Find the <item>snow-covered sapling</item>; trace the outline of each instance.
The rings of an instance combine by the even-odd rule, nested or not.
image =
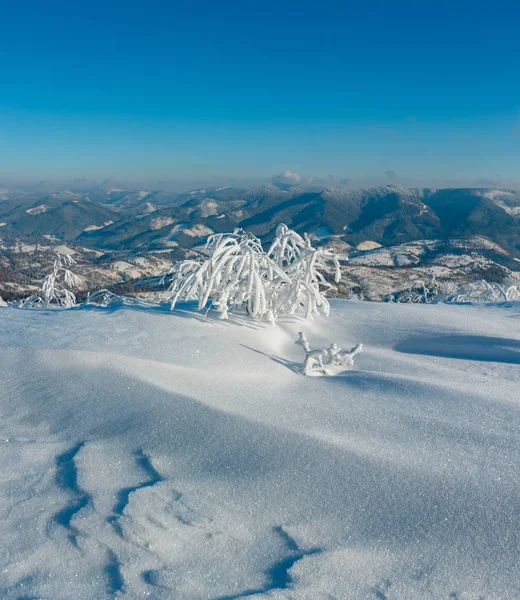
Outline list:
[[[363,348],[363,344],[358,344],[351,349],[350,351],[342,350],[336,343],[332,343],[328,350],[328,364],[338,366],[353,366],[354,362],[354,357],[358,354],[362,352]]]
[[[299,332],[297,341],[294,343],[303,347],[306,355],[303,371],[305,375],[309,375],[315,371],[315,367],[318,366],[320,372],[325,373],[324,360],[327,355],[327,351],[324,349],[311,350],[309,343],[304,332]]]
[[[32,295],[21,302],[20,306],[24,307],[35,308],[40,307],[47,308],[53,304],[65,308],[71,308],[76,302],[76,295],[68,288],[79,286],[83,280],[66,267],[77,264],[70,255],[62,255],[58,254],[53,265],[53,269],[44,279],[42,286],[42,297],[37,295]]]
[[[303,347],[306,354],[303,370],[305,375],[311,375],[315,373],[333,374],[338,371],[333,367],[340,367],[353,366],[354,362],[354,357],[363,350],[363,344],[358,344],[349,351],[343,350],[335,343],[331,343],[328,349],[321,349],[311,350],[309,343],[304,332],[299,332],[297,341],[295,343]],[[326,367],[330,367],[329,372]]]
[[[69,255],[62,255],[58,254],[54,263],[52,272],[45,277],[42,287],[43,299],[43,307],[46,308],[53,302],[59,306],[66,308],[72,307],[76,302],[76,295],[67,288],[76,287],[81,284],[81,278],[65,267],[76,265],[76,261]]]

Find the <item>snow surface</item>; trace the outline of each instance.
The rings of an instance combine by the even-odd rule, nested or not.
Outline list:
[[[111,220],[107,221],[102,225],[91,225],[84,229],[84,232],[94,231],[102,229],[114,223],[112,222],[114,221]]]
[[[185,309],[171,313],[162,307],[105,309],[94,307],[61,311],[0,308],[0,562],[0,597],[4,599],[224,599],[253,598],[320,600],[516,599],[520,597],[519,543],[520,517],[519,457],[520,453],[520,304],[491,306],[402,305],[332,301],[331,316],[306,323],[287,317],[275,328],[236,316],[225,323]],[[365,347],[354,368],[337,377],[307,378],[298,373],[305,353],[294,342],[302,329],[313,347],[326,347],[333,340],[346,349],[361,341]]]
[[[31,215],[36,215],[41,214],[50,210],[50,207],[44,204],[40,205],[26,210],[27,211],[25,212]]]

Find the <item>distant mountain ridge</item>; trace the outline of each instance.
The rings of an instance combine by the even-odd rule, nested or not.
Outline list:
[[[249,189],[225,188],[195,191],[179,194],[156,191],[128,191],[112,189],[98,189],[82,194],[65,191],[45,196],[28,195],[0,202],[0,230],[27,235],[51,234],[65,241],[76,241],[99,248],[121,249],[159,249],[179,245],[189,247],[196,245],[209,233],[227,231],[239,226],[265,239],[270,237],[278,223],[284,222],[298,231],[319,232],[319,236],[333,235],[354,246],[368,240],[386,246],[426,239],[441,239],[482,236],[498,244],[514,257],[520,258],[520,192],[511,190],[473,189],[469,188],[449,189],[409,188],[393,185],[361,190],[333,187],[317,191],[304,190],[296,187],[271,185]]]
[[[80,193],[65,191],[44,195],[32,193],[11,195],[5,189],[0,204],[0,269],[5,269],[4,280],[11,281],[22,265],[27,281],[34,281],[36,258],[29,258],[31,248],[48,248],[47,253],[65,243],[83,256],[98,279],[118,281],[114,270],[125,270],[124,282],[136,277],[157,275],[168,263],[200,252],[209,235],[243,228],[269,243],[278,224],[282,222],[299,232],[308,232],[316,245],[325,244],[352,259],[344,269],[345,287],[339,293],[347,294],[349,289],[362,289],[365,297],[380,299],[388,291],[399,289],[415,278],[439,277],[452,281],[470,281],[481,278],[497,281],[520,276],[520,192],[511,190],[461,188],[455,189],[408,188],[394,185],[365,189],[334,187],[310,190],[295,186],[270,184],[254,188],[222,188],[195,190],[181,194],[146,190],[127,191],[111,188],[100,188]],[[29,253],[20,263],[20,252]]]

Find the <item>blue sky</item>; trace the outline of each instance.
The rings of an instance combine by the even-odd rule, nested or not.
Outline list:
[[[79,177],[154,180],[206,180],[213,177],[268,177],[287,168],[310,175],[348,177],[354,181],[391,180],[429,184],[447,181],[520,181],[520,45],[518,41],[519,5],[510,1],[423,0],[303,1],[108,1],[29,1],[0,4],[0,177],[51,178]]]

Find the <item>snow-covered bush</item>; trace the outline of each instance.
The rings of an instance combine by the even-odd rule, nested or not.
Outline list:
[[[88,294],[88,295],[84,302],[85,305],[93,304],[99,306],[103,307],[107,307],[116,304],[123,304],[126,298],[126,297],[115,294],[107,289],[103,288],[94,292]]]
[[[206,246],[210,256],[201,261],[186,260],[179,263],[167,273],[172,277],[169,289],[171,308],[180,300],[198,300],[199,311],[207,306],[215,308],[223,319],[228,318],[228,311],[245,306],[249,315],[274,322],[279,315],[301,313],[309,318],[321,312],[328,315],[330,307],[325,293],[334,286],[325,279],[324,272],[333,264],[335,281],[339,281],[340,276],[339,263],[332,252],[313,248],[307,236],[301,236],[284,225],[279,225],[273,242],[267,252],[263,249],[260,239],[238,228],[231,234],[221,234],[210,236]]]
[[[60,255],[58,254],[54,262],[53,269],[44,279],[42,286],[42,296],[37,295],[33,295],[23,300],[19,306],[32,308],[39,307],[47,308],[54,305],[64,308],[69,308],[75,305],[76,301],[76,295],[68,288],[75,287],[81,284],[81,278],[73,273],[68,267],[77,264],[70,255]]]
[[[158,305],[157,303],[148,301],[140,298],[136,298],[126,295],[122,295],[116,294],[105,288],[104,288],[88,294],[87,298],[85,300],[84,305],[94,305],[105,308],[121,305],[125,305],[136,306],[136,305],[149,307]]]
[[[491,303],[520,300],[520,284],[515,280],[506,281],[501,284],[484,280],[462,284],[458,284],[452,281],[440,282],[433,278],[430,282],[416,281],[412,282],[407,289],[390,293],[386,298],[387,302],[408,303]]]
[[[351,286],[345,290],[343,297],[348,300],[359,301],[365,301],[365,296],[363,288],[360,286]]]
[[[488,303],[520,300],[520,285],[515,281],[507,281],[502,284],[481,280],[481,281],[470,283],[458,289],[444,298],[444,302],[455,303],[461,302]]]
[[[438,281],[434,277],[429,281],[418,280],[410,282],[410,283],[406,289],[390,293],[386,298],[386,302],[405,303],[430,303],[435,302],[440,290]]]
[[[343,350],[335,343],[331,343],[328,349],[319,349],[311,350],[310,345],[304,332],[299,332],[298,337],[295,343],[303,347],[306,355],[303,366],[303,371],[304,375],[313,375],[319,373],[333,375],[338,372],[338,367],[341,368],[349,366],[353,366],[355,356],[363,351],[363,344],[358,344],[349,351]]]

